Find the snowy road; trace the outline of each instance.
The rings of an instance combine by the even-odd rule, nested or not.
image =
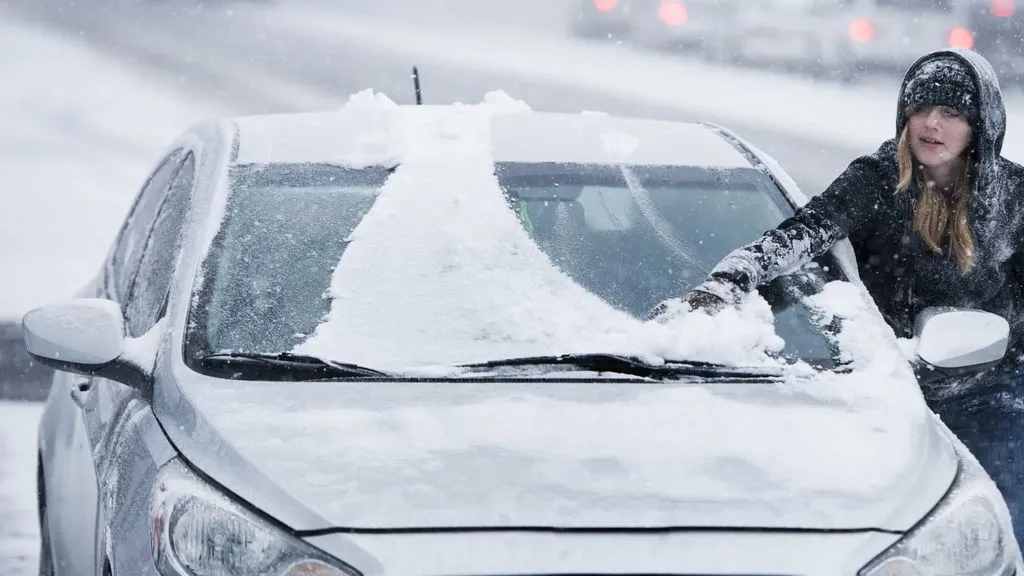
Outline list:
[[[396,13],[392,3],[341,2],[313,13],[310,2],[206,4],[202,12],[187,8],[193,3],[109,0],[99,3],[68,3],[61,0],[7,0],[11,10],[87,40],[141,64],[167,72],[214,102],[246,113],[332,107],[351,93],[371,86],[406,104],[414,99],[409,73],[413,63],[420,67],[427,102],[478,101],[488,90],[503,89],[537,109],[567,111],[594,110],[648,117],[707,120],[730,126],[777,157],[809,192],[819,190],[842,169],[854,154],[868,150],[887,135],[888,121],[879,137],[845,143],[832,136],[825,142],[814,136],[828,129],[828,118],[807,117],[803,132],[781,131],[754,118],[773,113],[771,101],[752,102],[742,81],[762,77],[784,88],[768,87],[773,99],[791,100],[812,83],[765,72],[724,69],[659,54],[641,54],[622,46],[603,46],[566,39],[549,2],[538,17],[523,17],[523,11],[541,2],[516,3],[518,12],[506,7],[494,19],[479,17],[481,4],[458,0],[429,0],[410,13]],[[714,87],[727,93],[708,96],[693,90],[697,75],[716,80]],[[738,99],[745,113],[710,109],[702,103],[727,104]],[[675,83],[669,86],[649,86],[659,75]],[[388,21],[379,17],[381,12],[395,17]],[[479,26],[466,27],[469,20],[481,22]],[[885,115],[892,113],[887,100]]]
[[[32,403],[0,402],[0,574],[20,576],[36,573],[38,553],[38,529],[35,502],[35,432],[42,405]]]

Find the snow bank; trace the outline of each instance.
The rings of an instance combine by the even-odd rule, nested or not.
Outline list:
[[[0,277],[13,280],[0,283],[0,318],[18,318],[30,308],[70,296],[97,272],[136,193],[166,145],[189,125],[212,112],[186,102],[177,88],[164,87],[159,80],[101,56],[83,43],[31,28],[6,18],[0,22],[0,52],[18,57],[0,59],[0,74],[6,88],[0,91],[0,158],[0,247]]]

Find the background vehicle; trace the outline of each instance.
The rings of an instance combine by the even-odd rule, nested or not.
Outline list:
[[[754,4],[742,11],[732,31],[714,40],[711,54],[716,58],[758,63],[787,65],[801,70],[851,80],[864,70],[902,71],[923,53],[947,47],[974,48],[989,58],[1001,76],[1017,77],[1022,49],[1020,16],[1014,1],[962,0],[768,0]]]
[[[676,326],[689,340],[671,346],[764,348],[727,364],[671,357],[663,364],[625,355],[664,327],[638,320],[652,305],[696,283],[725,252],[791,213],[804,199],[774,162],[727,131],[709,126],[586,115],[540,114],[497,105],[485,116],[470,107],[359,107],[334,113],[241,118],[198,125],[172,145],[141,192],[101,272],[77,299],[34,310],[25,316],[27,348],[58,370],[38,432],[42,573],[183,574],[244,573],[351,575],[405,573],[414,561],[424,573],[888,573],[893,564],[961,573],[981,565],[998,574],[1022,565],[996,488],[926,409],[911,370],[893,338],[850,280],[857,270],[842,247],[760,290],[768,317],[738,317],[744,327],[768,320],[786,341],[761,343],[759,332],[698,330],[706,316],[695,314]],[[942,369],[974,370],[1003,356],[1008,328],[984,313],[940,314],[921,328],[922,357]],[[848,349],[847,334],[872,349]]]
[[[575,14],[575,29],[579,35],[617,39],[627,39],[635,46],[652,49],[685,49],[700,48],[709,39],[724,33],[736,15],[739,4],[733,0],[584,0]]]
[[[633,30],[632,9],[638,2],[634,0],[572,0],[569,11],[570,29],[574,35],[589,38],[620,39],[629,38]]]
[[[634,28],[634,43],[645,47],[659,49],[699,49],[705,46],[709,40],[729,33],[731,27],[741,5],[735,0],[650,0],[633,10]]]

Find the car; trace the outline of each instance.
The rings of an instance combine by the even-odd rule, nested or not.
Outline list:
[[[400,106],[371,92],[333,111],[215,119],[195,125],[169,146],[140,192],[96,277],[73,298],[31,310],[23,318],[26,350],[56,371],[37,431],[41,574],[181,575],[248,574],[347,576],[378,574],[1009,574],[1023,569],[1006,506],[989,476],[925,405],[917,379],[977,373],[1006,352],[1007,321],[982,311],[930,309],[920,320],[915,367],[864,291],[847,242],[760,289],[745,305],[711,316],[675,308],[651,321],[646,312],[699,282],[722,256],[793,213],[807,199],[772,158],[724,127],[606,115],[538,112],[497,92],[476,105]]]
[[[573,0],[570,4],[569,21],[569,28],[572,35],[583,38],[623,40],[629,38],[632,32],[632,20],[631,15],[632,7],[638,3],[634,0]]]
[[[991,60],[1001,77],[1018,80],[1024,68],[1024,46],[1021,42],[1021,17],[1013,0],[765,0],[740,12],[733,27],[715,38],[707,53],[716,59],[765,64],[785,65],[804,71],[849,81],[857,80],[865,71],[902,71],[922,54],[934,50],[950,47],[975,49]]]
[[[694,51],[706,50],[708,46],[713,45],[715,39],[729,34],[742,5],[736,0],[657,0],[648,3],[645,10],[634,10],[633,14],[635,23],[633,27],[634,43],[647,47],[673,50]]]
[[[702,48],[709,39],[715,37],[731,24],[738,7],[736,0],[582,0],[573,3],[573,11],[571,15],[572,31],[577,36],[626,42],[635,47],[660,50],[682,50]]]

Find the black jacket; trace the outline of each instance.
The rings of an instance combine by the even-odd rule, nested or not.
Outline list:
[[[908,70],[907,78],[923,63],[939,54],[963,59],[974,73],[979,99],[979,125],[974,127],[974,188],[968,216],[976,240],[975,265],[965,274],[948,249],[941,255],[929,250],[911,226],[917,190],[896,191],[898,176],[895,139],[884,142],[876,152],[856,159],[823,193],[811,199],[805,207],[754,242],[729,254],[711,273],[708,279],[696,289],[734,301],[761,285],[827,251],[835,242],[848,237],[853,244],[862,281],[898,337],[911,337],[915,315],[927,306],[956,306],[976,308],[1000,314],[1011,323],[1011,346],[1019,347],[1022,333],[1024,248],[1024,221],[1021,202],[1024,195],[1024,168],[1000,156],[1005,128],[1005,111],[998,83],[990,65],[972,52],[953,49],[925,55]],[[896,128],[899,135],[908,119],[898,105]],[[906,78],[897,101],[902,102]]]

